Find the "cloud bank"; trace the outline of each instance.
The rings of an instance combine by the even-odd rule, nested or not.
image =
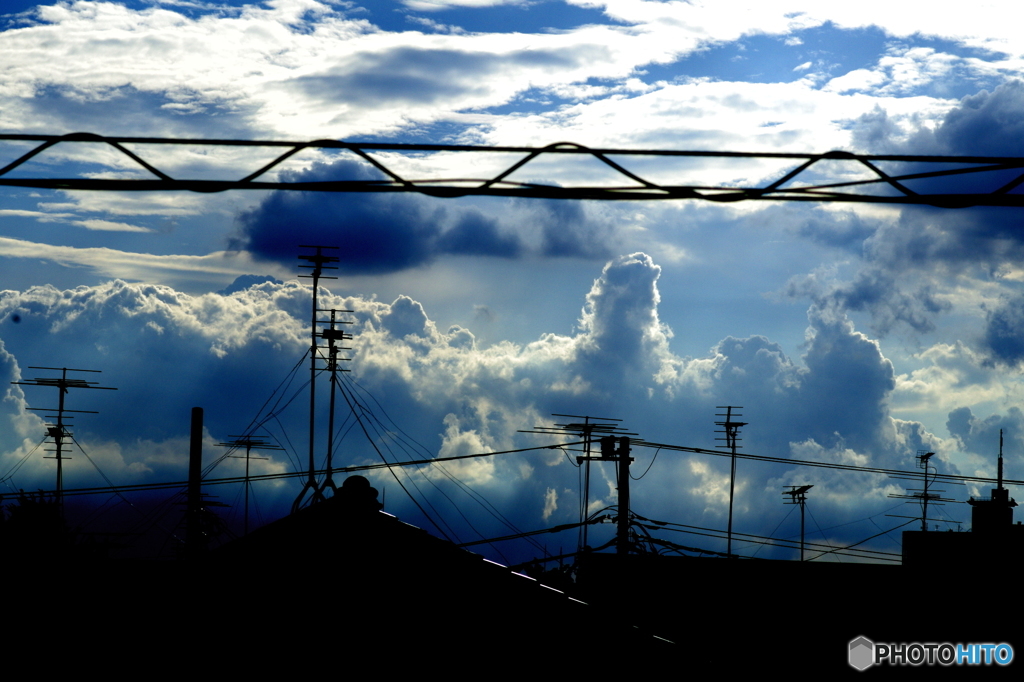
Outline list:
[[[392,430],[376,432],[377,447],[400,459],[397,427],[421,457],[501,450],[538,443],[538,437],[517,432],[549,421],[551,412],[619,417],[649,440],[707,447],[712,444],[714,418],[721,404],[743,404],[745,450],[760,454],[862,465],[909,469],[919,448],[938,450],[944,472],[956,472],[950,454],[984,452],[986,428],[964,408],[951,414],[948,439],[927,432],[921,424],[892,417],[888,405],[896,384],[893,367],[874,340],[857,331],[847,317],[815,306],[809,309],[806,352],[794,360],[767,337],[725,338],[701,358],[680,357],[671,351],[672,332],[658,317],[660,267],[642,252],[609,260],[588,293],[573,335],[545,334],[525,346],[504,342],[481,348],[469,328],[438,329],[421,304],[405,296],[388,303],[321,292],[321,306],[352,310],[351,392]],[[121,481],[151,481],[162,476],[183,477],[188,408],[203,404],[211,443],[243,430],[306,353],[309,288],[294,282],[260,281],[224,294],[189,296],[166,287],[112,283],[66,291],[43,287],[0,295],[6,374],[15,379],[30,364],[54,361],[37,357],[74,357],[76,365],[103,370],[103,383],[120,389],[103,396],[73,394],[76,408],[100,410],[75,427],[83,446],[107,453],[112,476]],[[488,498],[523,529],[573,520],[580,495],[571,463],[558,450],[469,461],[445,468]],[[885,494],[898,490],[892,481],[871,475],[744,463],[741,467],[742,510],[775,508],[781,484],[815,483],[814,513],[821,525],[863,519],[893,505]],[[662,454],[654,465],[657,475],[636,486],[634,508],[650,518],[687,516],[720,527],[726,510],[720,492],[725,463],[711,458]],[[298,378],[277,395],[295,402],[264,422],[260,430],[290,449],[262,464],[267,471],[293,469],[304,463],[305,393]],[[0,442],[3,466],[10,469],[42,436],[41,422],[23,409],[51,398],[11,387],[2,406],[16,427]],[[380,461],[350,420],[337,448],[344,463]],[[441,492],[449,483],[430,468],[407,479],[419,483],[418,494],[448,515],[454,514]],[[11,481],[22,488],[48,478],[43,460],[32,459]],[[416,522],[427,524],[395,490],[387,495],[389,507]],[[289,486],[284,484],[266,494],[265,509],[290,504]],[[769,532],[769,518],[737,517],[750,532]],[[614,485],[591,492],[601,504],[615,503]],[[457,532],[473,535],[460,521],[449,521]],[[1012,457],[1008,477],[1023,464]],[[638,464],[653,453],[637,450]],[[88,477],[77,467],[67,477]],[[377,481],[390,490],[388,476]]]

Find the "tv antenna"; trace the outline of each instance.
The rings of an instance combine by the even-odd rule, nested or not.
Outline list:
[[[56,474],[55,495],[58,508],[63,512],[63,461],[70,458],[64,456],[64,449],[69,446],[65,441],[73,439],[73,434],[68,430],[69,422],[73,417],[65,416],[69,413],[87,413],[96,414],[96,411],[70,410],[65,408],[65,396],[71,388],[110,390],[117,390],[116,388],[99,386],[98,383],[75,378],[68,378],[68,372],[102,373],[98,370],[30,366],[29,368],[62,372],[60,377],[41,377],[29,380],[10,382],[18,385],[55,387],[59,389],[58,409],[46,408],[26,408],[35,411],[57,413],[42,416],[46,419],[55,420],[46,424],[47,430],[47,438],[52,438],[55,448],[46,450],[56,454],[46,459],[56,459],[57,470]]]
[[[790,498],[789,501],[784,501],[784,504],[800,504],[801,521],[800,561],[804,562],[805,540],[805,517],[806,493],[814,485],[803,485],[801,486],[785,486],[790,489],[783,491],[784,498],[787,494]]]
[[[999,443],[999,451],[997,463],[997,487],[991,490],[991,497],[987,500],[970,498],[967,502],[972,508],[972,532],[981,532],[985,533],[1012,525],[1013,509],[1017,504],[1015,500],[1009,497],[1009,491],[1003,486],[1003,430],[1000,428]]]
[[[938,519],[927,519],[928,505],[942,506],[947,502],[956,502],[951,498],[945,498],[938,494],[946,490],[931,491],[930,485],[934,483],[938,468],[931,464],[931,458],[937,453],[919,449],[916,456],[917,467],[924,470],[923,477],[923,489],[907,488],[907,491],[913,493],[908,495],[887,495],[893,499],[904,499],[918,501],[921,505],[922,510],[921,519],[921,531],[927,531],[927,524],[929,520],[938,522],[953,523],[953,521]],[[896,479],[905,477],[892,477]]]
[[[244,511],[244,529],[243,534],[247,536],[249,529],[249,498],[251,486],[250,475],[250,459],[266,460],[270,458],[266,457],[251,457],[251,450],[255,448],[260,451],[271,450],[283,451],[284,448],[270,443],[264,439],[251,436],[229,436],[232,440],[225,442],[218,443],[219,446],[228,447],[235,449],[245,448]],[[229,457],[241,458],[243,455],[229,455]]]
[[[639,434],[625,431],[618,423],[622,419],[552,413],[552,416],[583,420],[579,422],[557,423],[551,426],[540,426],[530,430],[520,430],[521,433],[553,434],[572,435],[583,441],[583,454],[576,457],[577,465],[585,467],[580,514],[581,522],[578,551],[584,551],[588,546],[589,509],[590,467],[592,461],[618,461],[618,506],[617,553],[628,553],[629,509],[629,464],[633,459],[629,457],[630,445],[629,436],[635,436]],[[592,445],[595,435],[600,435],[601,456],[594,456]]]
[[[340,247],[317,245],[298,245],[302,249],[316,249],[314,254],[301,254],[297,257],[308,264],[299,265],[300,268],[311,269],[312,273],[308,275],[300,274],[299,278],[312,278],[312,307],[311,330],[310,363],[310,413],[308,465],[308,477],[292,505],[292,513],[302,507],[307,494],[311,495],[308,503],[322,501],[323,497],[316,481],[315,448],[315,381],[317,372],[318,340],[318,323],[317,316],[318,284],[320,279],[337,279],[337,277],[322,274],[324,269],[337,270],[336,266],[328,265],[340,261],[339,257],[324,254],[325,249],[336,250]]]
[[[736,473],[736,459],[739,437],[739,429],[748,424],[744,422],[733,421],[733,416],[743,416],[738,412],[734,413],[733,410],[743,409],[742,406],[718,406],[718,409],[727,409],[726,414],[719,413],[715,416],[724,416],[726,421],[719,421],[714,423],[724,429],[715,432],[724,434],[724,438],[715,438],[719,441],[726,441],[726,445],[721,447],[729,448],[731,452],[731,466],[729,496],[729,507],[727,541],[727,555],[733,559],[731,547],[732,543],[734,488]]]
[[[339,384],[337,373],[351,371],[340,367],[338,363],[342,361],[351,361],[351,358],[345,358],[339,357],[341,350],[350,350],[352,348],[336,345],[340,342],[351,340],[354,336],[335,326],[339,324],[352,324],[352,321],[343,321],[336,318],[337,313],[353,313],[349,310],[338,311],[330,308],[330,320],[319,322],[330,326],[320,331],[320,338],[328,340],[327,370],[330,374],[330,380],[331,390],[330,394],[328,439],[324,482],[320,488],[322,495],[329,487],[333,495],[338,491],[333,479],[333,455],[334,435],[335,401],[336,390]]]

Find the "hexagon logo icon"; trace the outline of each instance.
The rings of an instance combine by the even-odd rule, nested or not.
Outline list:
[[[862,671],[869,667],[873,664],[874,652],[874,643],[863,636],[862,635],[849,643],[849,664],[857,670]]]

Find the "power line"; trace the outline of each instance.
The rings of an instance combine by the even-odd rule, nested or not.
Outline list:
[[[361,417],[360,412],[356,410],[356,405],[362,407],[358,402],[354,394],[350,396],[348,391],[343,390],[342,395],[356,419],[367,440],[377,453],[385,467],[408,497],[421,513],[441,534],[446,539],[453,543],[452,538],[442,529],[440,523],[443,523],[458,540],[457,535],[433,506],[428,498],[420,492],[424,499],[424,503],[432,509],[438,517],[439,521],[435,521],[406,487],[395,471],[393,463],[388,462],[383,453],[369,433],[365,420]],[[415,481],[410,478],[409,482],[419,491]]]
[[[871,536],[851,545],[840,548],[831,549],[816,556],[811,558],[810,561],[814,561],[814,560],[831,553],[837,553],[842,550],[851,549],[858,545],[885,534],[903,527],[917,520],[918,519],[914,518],[893,528]],[[867,552],[872,550],[856,550],[859,552]]]
[[[796,465],[890,475],[898,475],[904,478],[919,479],[923,477],[923,473],[874,467],[867,467],[825,462],[819,462],[751,454],[747,453],[737,453],[736,457],[741,458],[788,465]],[[640,440],[633,440],[632,445],[699,454],[706,454],[724,457],[731,457],[731,453],[721,451],[651,442]],[[930,480],[959,481],[967,481],[977,483],[994,483],[998,479],[954,474],[943,474],[929,473]],[[1024,485],[1024,480],[1003,479],[1003,485]]]
[[[628,200],[692,199],[723,203],[742,201],[801,201],[924,205],[945,208],[980,206],[1024,207],[1024,194],[1011,193],[1024,183],[1024,158],[1012,157],[856,154],[839,150],[817,154],[797,153],[594,148],[572,143],[558,143],[542,147],[344,142],[336,140],[294,141],[103,136],[81,132],[64,135],[3,134],[0,141],[39,144],[0,169],[0,185],[44,189],[117,191],[183,190],[206,193],[241,189],[334,192],[414,192],[436,197],[495,196],[555,199]],[[798,165],[763,185],[746,187],[727,185],[692,185],[652,182],[622,165],[627,157],[682,159],[789,161]],[[238,171],[239,179],[206,180],[176,179],[125,146],[135,144],[165,146],[244,147],[285,148],[277,158],[250,172]],[[128,160],[154,177],[147,179],[78,177],[67,178],[7,176],[42,152],[59,144],[98,143],[117,150]],[[523,155],[504,170],[485,178],[405,178],[370,152],[413,153],[432,152],[449,154],[500,153]],[[306,149],[340,151],[353,154],[382,173],[380,179],[351,178],[326,181],[302,181],[262,178],[293,156]],[[538,159],[552,156],[581,155],[596,159],[621,177],[625,185],[558,185],[511,181],[509,176]],[[968,175],[979,176],[991,181],[987,191],[954,193],[930,191],[921,181]],[[850,164],[851,170],[867,171],[868,178],[850,181],[802,184],[822,162]],[[909,164],[911,172],[891,173],[880,167],[884,163]]]
[[[50,436],[47,434],[29,451],[0,478],[0,483],[5,483],[14,490],[9,482],[17,472],[28,460],[31,455],[35,453],[38,448],[45,443]]]
[[[482,544],[489,544],[494,542],[524,538],[547,533],[555,533],[576,528],[582,525],[603,522],[605,517],[590,519],[581,523],[562,524],[551,528],[522,532],[510,535],[469,542],[462,543],[457,546],[464,547]]]
[[[827,544],[807,542],[807,546],[828,549],[817,556],[809,560],[813,560],[829,553],[838,552],[861,558],[869,558],[887,561],[900,561],[901,554],[877,550],[859,549],[853,553],[846,551],[879,535],[874,535],[850,546],[837,548]],[[650,530],[663,530],[690,534],[720,539],[726,539],[726,531],[689,525],[654,521],[649,522],[655,525],[639,524]],[[742,536],[743,542],[778,546],[788,548],[799,548],[799,543],[786,539],[746,533],[733,533],[737,536]],[[894,530],[907,524],[902,524],[890,530]]]
[[[652,530],[662,529],[671,530],[683,529],[676,532],[686,532],[695,531],[714,533],[719,534],[712,537],[725,537],[726,530],[678,523],[654,520],[635,514],[640,519],[654,525],[646,527]],[[755,534],[735,532],[734,535],[763,540],[769,540],[779,543],[786,547],[799,547],[799,541],[788,538],[780,538]],[[862,552],[887,556],[902,556],[898,553],[878,550],[858,550]],[[812,542],[807,542],[806,545],[814,547],[833,549],[832,545]],[[905,524],[901,524],[898,528]]]
[[[395,467],[426,465],[440,462],[550,449],[558,449],[557,445],[546,445],[509,450],[408,461],[379,463],[333,468],[332,473],[343,473]],[[64,489],[65,496],[73,495],[100,494],[115,492],[127,492],[184,488],[188,481],[177,481],[175,482],[133,484],[110,486]],[[254,481],[293,478],[305,476],[308,472],[298,471],[250,476],[249,480]],[[245,476],[203,479],[203,486],[238,483],[245,481]],[[570,443],[567,445],[576,445],[581,443]],[[53,491],[40,491],[47,494]],[[316,474],[324,474],[322,470]]]

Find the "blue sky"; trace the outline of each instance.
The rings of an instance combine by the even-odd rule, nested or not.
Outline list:
[[[537,442],[517,431],[547,422],[551,412],[618,417],[648,440],[712,447],[716,405],[743,405],[748,452],[909,469],[919,449],[935,450],[942,472],[994,476],[999,427],[1007,432],[1007,477],[1024,478],[1021,396],[1022,248],[1017,211],[839,206],[562,203],[504,199],[440,200],[411,195],[125,194],[3,189],[0,193],[0,358],[5,380],[31,375],[30,364],[97,368],[116,394],[71,396],[101,415],[79,419],[76,435],[119,483],[183,477],[189,406],[206,406],[211,445],[244,428],[303,353],[308,301],[295,278],[297,243],[338,244],[342,265],[325,301],[354,311],[352,378],[431,455],[505,449]],[[269,2],[6,3],[0,19],[0,131],[124,135],[539,145],[562,141],[605,147],[753,151],[1024,155],[1024,45],[1001,3],[980,6],[968,16],[896,12],[889,3],[862,2],[838,9],[815,3],[558,2],[330,2],[280,0]],[[895,480],[790,467],[741,465],[736,528],[750,533],[797,532],[781,501],[782,485],[814,483],[809,506],[829,542],[852,543],[898,522],[884,513],[915,514],[886,495],[903,491]],[[577,473],[564,456],[547,453],[499,458],[449,468],[525,529],[578,518]],[[726,466],[719,460],[663,453],[634,493],[634,508],[644,516],[720,528],[725,526]],[[137,149],[175,177],[240,177],[267,160],[267,152]],[[12,425],[0,435],[0,476],[42,439],[42,423],[24,408],[50,398],[12,387],[0,408]],[[636,163],[645,174],[686,182],[756,183],[779,171],[778,164],[691,162],[687,165]],[[138,171],[100,149],[64,146],[41,156],[21,172],[133,177]],[[509,161],[436,155],[386,158],[404,173],[463,176]],[[290,160],[279,172],[308,180],[366,171],[353,159],[311,150]],[[468,518],[484,513],[432,472],[417,474],[421,487],[468,540],[477,537],[440,493],[450,493]],[[560,160],[529,167],[518,179],[557,181],[601,177],[593,165]],[[50,481],[49,464],[34,454],[6,485],[34,490]],[[300,445],[304,415],[298,402],[263,434]],[[386,479],[388,508],[414,523],[428,524]],[[351,431],[344,442],[342,461],[371,462],[376,454]],[[262,490],[269,515],[287,507],[296,491],[284,484]],[[95,474],[76,460],[65,473],[69,485],[92,485]],[[258,464],[268,472],[293,468],[292,458],[279,454]],[[228,288],[244,274],[275,279],[242,291]],[[969,521],[965,504],[943,508],[954,521]],[[481,534],[506,534],[493,519],[478,521]],[[614,504],[615,492],[604,479],[596,500]],[[5,142],[0,165],[27,148]],[[952,497],[987,494],[987,489],[955,487]],[[898,553],[899,545],[883,537],[874,546]]]

